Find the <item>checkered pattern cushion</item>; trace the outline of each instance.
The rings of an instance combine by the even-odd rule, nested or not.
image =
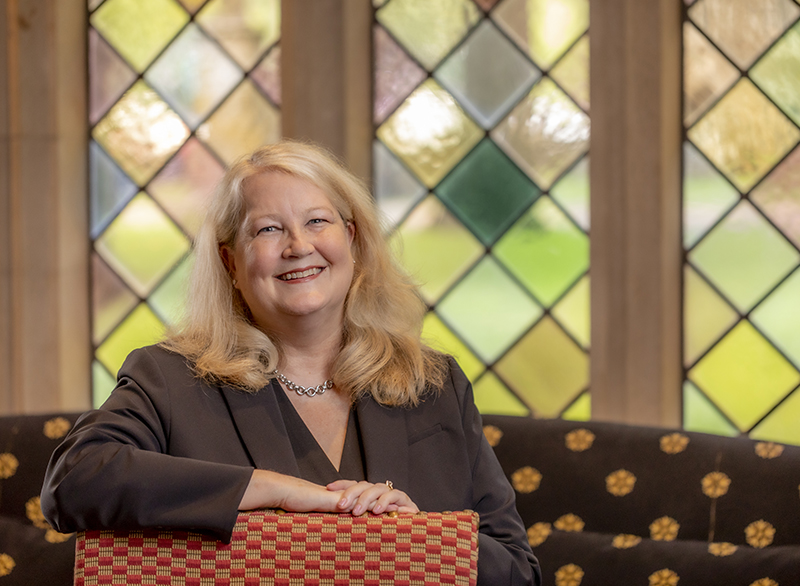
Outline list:
[[[86,531],[78,534],[76,543],[75,586],[128,584],[181,585],[255,585],[268,583],[280,586],[342,584],[386,585],[391,584],[429,586],[444,584],[475,586],[477,577],[478,515],[472,511],[389,516],[358,516],[312,513],[280,513],[273,511],[256,511],[239,515],[230,545],[200,534],[181,531]]]

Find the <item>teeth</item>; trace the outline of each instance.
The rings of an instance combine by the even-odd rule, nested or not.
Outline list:
[[[320,268],[312,268],[305,271],[288,273],[279,276],[278,278],[285,281],[297,279],[307,277],[319,273],[323,270]]]

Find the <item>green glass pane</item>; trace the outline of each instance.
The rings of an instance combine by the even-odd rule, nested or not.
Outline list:
[[[689,249],[740,199],[739,194],[735,188],[706,161],[687,140],[684,145],[683,202],[683,225],[684,247]]]
[[[738,313],[721,298],[689,265],[685,265],[684,274],[684,362],[688,367],[727,330],[738,320]]]
[[[587,270],[589,262],[589,238],[564,215],[548,196],[542,196],[503,237],[494,248],[494,255],[505,264],[518,279],[547,307],[551,306],[577,278]]]
[[[541,68],[548,69],[587,30],[589,23],[589,0],[506,0],[492,12],[492,17],[497,23]]]
[[[430,78],[413,92],[394,113],[378,129],[376,134],[419,178],[427,187],[434,187],[450,170],[483,136],[483,132],[459,107],[453,97]]]
[[[386,118],[426,77],[426,72],[410,58],[406,52],[393,40],[383,27],[376,25],[374,29],[373,49],[374,53],[374,103],[373,108],[375,125],[382,123]]]
[[[800,23],[798,23],[755,65],[749,73],[752,80],[769,96],[780,106],[784,113],[788,114],[796,123],[800,125]]]
[[[98,33],[95,29],[89,28],[89,37],[88,55],[89,63],[88,75],[89,87],[89,117],[90,123],[95,124],[108,110],[134,81],[136,77],[136,73],[119,56]]]
[[[490,135],[495,141],[542,189],[546,189],[579,157],[588,150],[590,129],[589,117],[548,78],[543,78]]]
[[[140,185],[144,185],[178,149],[189,136],[189,130],[177,114],[143,81],[139,81],[133,86],[94,129],[92,135],[130,177]]]
[[[571,217],[583,230],[588,231],[590,227],[590,199],[589,176],[589,155],[582,159],[550,189],[550,195]]]
[[[588,112],[590,107],[589,74],[590,45],[588,33],[582,37],[556,65],[550,72],[550,77],[556,81],[582,109]]]
[[[517,284],[513,282],[491,257],[485,257],[436,308],[439,314],[478,354],[486,362],[493,362],[541,315],[542,310]]]
[[[800,368],[800,271],[796,270],[785,282],[751,313],[751,319],[769,339],[775,345],[794,363],[796,367]]]
[[[91,141],[89,151],[90,193],[90,201],[91,237],[96,238],[107,226],[116,215],[138,191],[137,187],[95,141]]]
[[[688,374],[689,378],[710,397],[741,431],[747,431],[800,382],[800,373],[788,362],[746,321],[742,321],[711,350]]]
[[[482,414],[490,414],[520,416],[530,416],[530,411],[491,371],[487,371],[473,387],[475,404]]]
[[[156,343],[161,340],[165,330],[164,325],[155,315],[145,303],[141,303],[128,317],[106,340],[97,350],[96,357],[109,371],[116,374],[129,353],[136,348]]]
[[[741,191],[747,191],[771,169],[800,139],[800,130],[773,105],[749,80],[743,79],[706,115],[688,131],[689,138]]]
[[[800,262],[800,253],[784,238],[747,202],[742,202],[699,243],[690,254],[689,258],[695,267],[704,273],[744,314]]]
[[[436,193],[448,206],[476,235],[487,246],[495,242],[515,220],[539,195],[540,191],[512,161],[490,140],[486,138],[468,155],[461,162],[436,189]]]
[[[683,428],[689,431],[700,432],[732,437],[739,435],[739,431],[711,402],[696,386],[689,381],[685,381],[683,388]]]
[[[215,38],[243,69],[250,70],[258,61],[269,47],[276,43],[280,37],[281,21],[280,0],[210,0],[197,15],[197,21],[209,34]]]
[[[160,94],[191,128],[195,128],[221,101],[243,77],[242,71],[219,47],[200,31],[196,25],[190,23],[145,74],[145,80]]]
[[[418,205],[392,236],[390,242],[402,264],[419,285],[424,299],[431,304],[436,303],[449,287],[471,266],[480,258],[484,250],[480,244],[460,222],[452,216],[436,197],[431,195]]]
[[[376,18],[411,55],[427,69],[432,70],[461,40],[480,18],[480,12],[471,0],[393,0],[376,12]]]
[[[693,5],[688,12],[691,19],[742,69],[747,69],[788,26],[792,24],[800,13],[800,7],[790,0],[760,0],[756,2],[749,0],[704,0]]]
[[[797,148],[757,186],[749,197],[769,218],[796,246],[800,248],[800,148]]]
[[[115,387],[116,383],[115,379],[106,369],[101,363],[96,360],[92,362],[92,404],[95,409],[99,408],[109,396]]]
[[[800,392],[796,391],[761,423],[753,429],[749,435],[754,439],[800,445],[800,426],[798,422],[800,418]]]
[[[426,344],[435,349],[453,356],[467,376],[472,381],[476,380],[486,368],[480,360],[441,320],[434,312],[429,312],[424,318],[422,336]]]
[[[280,113],[255,87],[249,79],[243,82],[197,131],[197,136],[212,148],[223,160],[229,166],[239,157],[254,150],[262,145],[277,142],[281,137],[281,120]]]
[[[189,20],[189,15],[173,0],[108,0],[90,16],[90,22],[109,42],[138,72],[142,72]]]
[[[137,303],[139,299],[109,267],[108,267],[95,252],[92,256],[92,295],[93,317],[93,344],[99,344],[120,322]]]
[[[589,365],[588,357],[563,331],[550,317],[544,317],[535,327],[497,363],[495,370],[512,388],[531,409],[534,415],[544,417],[557,417],[588,385]]]
[[[141,297],[146,297],[154,287],[189,249],[189,241],[148,196],[140,192],[95,243],[96,250],[103,258],[131,287]]]
[[[186,296],[189,284],[189,279],[194,259],[193,255],[187,255],[152,294],[147,301],[163,322],[170,326],[176,325],[184,315]]]
[[[738,70],[689,22],[685,22],[683,29],[683,46],[684,56],[683,60],[684,92],[684,122],[687,126],[692,124],[703,113],[729,88],[737,81],[740,75]]]
[[[280,107],[282,99],[281,70],[280,66],[281,60],[281,47],[276,45],[259,63],[250,75],[253,80],[270,99],[276,106]]]
[[[566,420],[575,421],[589,421],[591,418],[591,396],[588,391],[580,395],[580,397],[562,413],[561,418]]]
[[[416,203],[426,194],[427,190],[400,162],[380,140],[374,140],[373,145],[374,195],[378,206],[393,227],[404,218],[412,207]]]
[[[590,345],[590,282],[588,274],[580,280],[558,303],[552,310],[552,314],[565,329],[587,350]]]
[[[153,197],[189,235],[195,236],[203,220],[206,206],[216,185],[224,173],[222,165],[193,137],[185,144],[148,186],[148,191]]]
[[[434,77],[455,96],[468,113],[486,129],[492,128],[524,94],[528,92],[532,84],[541,75],[538,69],[516,49],[514,45],[493,26],[489,20],[484,20],[462,45],[435,71]]]

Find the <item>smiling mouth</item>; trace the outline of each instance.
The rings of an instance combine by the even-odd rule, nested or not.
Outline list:
[[[313,267],[315,268],[310,268],[303,271],[285,273],[276,277],[283,281],[290,281],[300,279],[307,277],[313,276],[322,272],[324,268],[317,267]]]

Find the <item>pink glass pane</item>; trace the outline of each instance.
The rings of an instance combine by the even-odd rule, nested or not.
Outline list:
[[[380,124],[408,95],[415,87],[425,79],[426,75],[425,71],[417,65],[381,26],[374,26],[375,75],[374,120],[376,124]]]
[[[800,148],[796,148],[751,194],[751,200],[756,203],[779,229],[800,249]]]
[[[127,287],[123,281],[100,257],[97,253],[92,253],[92,295],[93,317],[93,341],[97,346],[112,331],[133,308],[138,303],[138,297]]]
[[[275,105],[281,106],[281,77],[280,73],[281,51],[280,46],[275,46],[261,62],[256,67],[250,75],[253,80],[267,95]]]
[[[96,123],[102,116],[136,79],[136,74],[99,34],[93,27],[89,29],[89,98],[90,120],[92,124]]]

